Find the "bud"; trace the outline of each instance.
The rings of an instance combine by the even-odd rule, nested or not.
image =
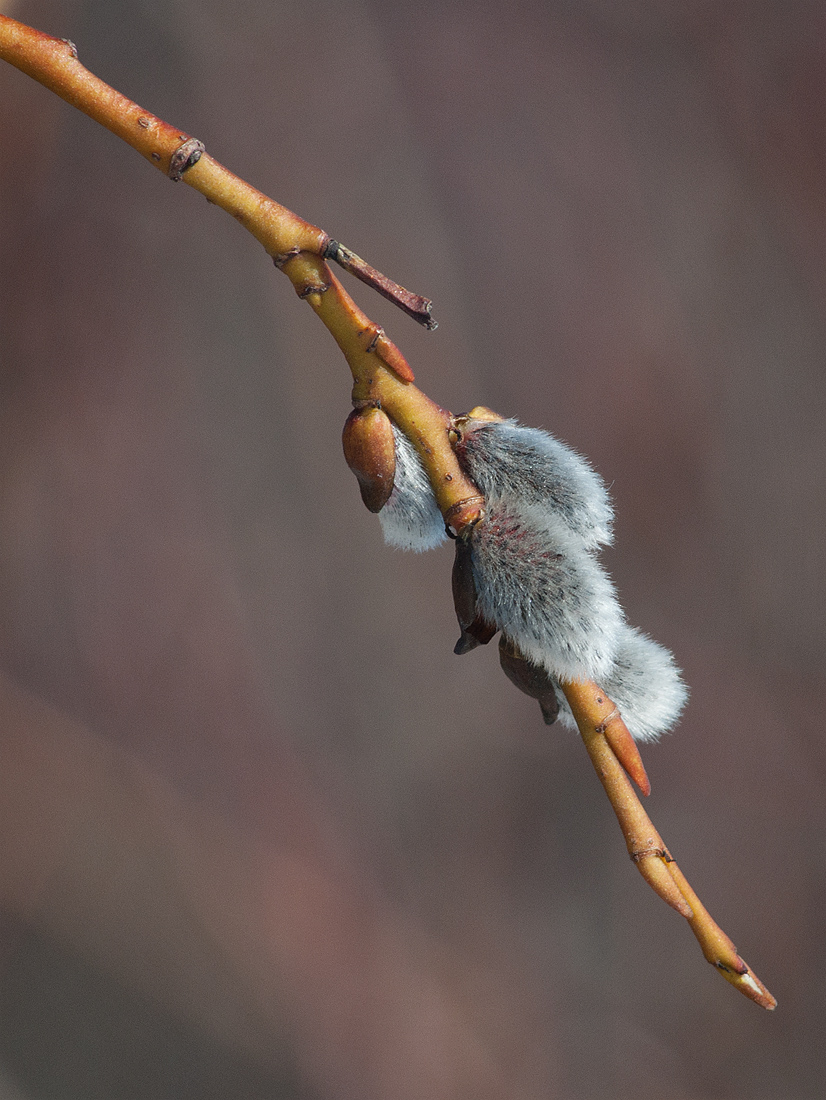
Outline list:
[[[385,540],[390,545],[407,550],[424,551],[439,545],[446,538],[444,521],[437,505],[429,479],[413,446],[407,438],[396,426],[391,425],[395,444],[395,473],[393,490],[379,517]]]
[[[454,649],[454,653],[461,655],[470,651],[481,644],[487,644],[496,633],[497,627],[485,621],[478,613],[476,588],[473,576],[472,561],[472,554],[467,535],[462,535],[455,539],[455,555],[452,576],[452,587],[455,610],[462,634]]]
[[[357,478],[362,499],[369,512],[378,513],[385,506],[393,490],[396,461],[393,427],[389,418],[379,407],[371,406],[352,410],[345,423],[342,439],[346,462]]]
[[[502,630],[525,658],[560,680],[600,680],[611,672],[624,619],[611,582],[567,520],[542,504],[530,504],[516,492],[512,497],[487,497],[487,514],[468,534],[477,610],[482,619]]]
[[[502,422],[507,419],[489,408],[482,405],[473,407],[465,418],[457,418],[464,421],[471,420]]]
[[[672,728],[678,719],[688,697],[688,690],[670,652],[643,633],[624,623],[621,628],[614,663],[609,672],[597,682],[617,707],[634,740],[651,741]],[[576,728],[573,717],[563,697],[560,710],[560,720],[569,727]]]
[[[545,723],[550,726],[556,721],[559,711],[559,701],[557,697],[555,682],[547,671],[524,658],[510,639],[502,635],[499,645],[500,664],[506,675],[517,688],[530,697],[538,700]]]
[[[612,541],[613,511],[603,481],[583,458],[545,431],[524,426],[513,420],[503,420],[486,408],[477,407],[468,416],[455,419],[451,438],[459,463],[490,504],[507,501],[518,507],[524,504],[547,510],[563,520],[586,548],[594,548]]]

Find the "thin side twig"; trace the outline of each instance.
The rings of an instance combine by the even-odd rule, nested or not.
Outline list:
[[[325,258],[332,259],[342,267],[396,305],[411,317],[430,331],[436,330],[438,323],[431,317],[432,301],[409,291],[384,275],[343,245],[331,239],[325,251]]]

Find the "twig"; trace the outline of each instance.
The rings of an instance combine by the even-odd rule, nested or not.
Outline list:
[[[631,859],[654,891],[687,919],[706,957],[736,989],[766,1009],[775,1009],[777,1001],[739,955],[733,943],[713,920],[679,869],[636,795],[608,739],[605,729],[605,710],[615,710],[613,703],[594,684],[571,683],[561,685],[578,726],[586,748],[618,819]]]
[[[330,331],[348,361],[354,380],[354,404],[380,404],[414,444],[433,484],[439,506],[457,532],[482,514],[477,490],[461,471],[448,439],[450,416],[412,384],[414,375],[398,347],[356,306],[323,259],[331,243],[328,235],[246,183],[210,156],[196,139],[151,114],[96,77],[80,63],[74,44],[45,34],[5,16],[0,16],[0,57],[11,63],[127,142],[157,168],[175,180],[179,178],[236,218],[262,245]]]
[[[94,76],[80,64],[74,44],[41,33],[5,16],[0,16],[0,56],[115,133],[173,180],[185,182],[231,214],[256,237],[329,330],[347,359],[354,379],[353,405],[382,407],[414,445],[429,476],[439,506],[451,533],[457,535],[484,516],[484,500],[460,467],[450,443],[451,416],[413,385],[413,374],[402,353],[354,303],[324,261],[331,257],[431,329],[430,302],[404,290],[319,230],[240,179],[206,153],[202,143],[152,115]],[[713,921],[675,864],[634,793],[623,766],[646,794],[650,788],[639,754],[611,700],[593,683],[562,685],[590,756],[618,818],[632,859],[653,889],[688,920],[706,956],[738,990],[768,1009],[777,1003],[738,955],[732,943]]]
[[[405,289],[378,271],[354,253],[336,241],[330,239],[324,253],[325,258],[332,259],[343,268],[395,304],[411,317],[430,331],[436,330],[438,323],[431,317],[432,301]]]

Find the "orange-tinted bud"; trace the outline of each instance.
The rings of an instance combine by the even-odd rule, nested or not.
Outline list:
[[[559,710],[559,705],[554,682],[545,669],[530,662],[522,655],[510,639],[502,635],[499,646],[500,663],[503,670],[512,683],[528,696],[538,700],[545,723],[549,725],[555,723]]]
[[[396,459],[392,424],[386,413],[376,406],[372,406],[353,410],[345,423],[342,440],[346,462],[357,478],[363,502],[370,512],[377,513],[384,507],[393,491]]]
[[[472,569],[471,551],[467,538],[458,537],[455,542],[455,556],[452,577],[452,587],[456,614],[462,633],[454,649],[455,654],[464,654],[482,644],[487,644],[495,634],[498,628],[485,620],[477,613],[477,594]]]

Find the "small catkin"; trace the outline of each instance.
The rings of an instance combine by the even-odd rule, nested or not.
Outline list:
[[[463,467],[491,505],[506,500],[522,502],[550,510],[562,519],[587,549],[611,543],[613,511],[604,482],[586,460],[547,432],[519,424],[516,420],[485,420],[468,417],[460,420],[454,449]]]
[[[484,619],[500,628],[526,658],[562,680],[598,679],[611,671],[624,618],[610,579],[567,522],[544,506],[488,498],[486,516],[469,535],[478,611]]]
[[[672,728],[677,721],[688,697],[688,690],[670,652],[639,630],[625,624],[621,628],[616,656],[612,668],[598,683],[617,707],[632,737],[641,741],[652,741]],[[575,729],[576,724],[561,690],[558,694],[560,705],[559,717],[563,724]]]
[[[446,537],[444,520],[437,505],[430,482],[414,447],[403,433],[393,424],[396,453],[396,461],[393,493],[378,515],[385,540],[389,545],[402,549],[420,552],[433,548],[443,542]]]

